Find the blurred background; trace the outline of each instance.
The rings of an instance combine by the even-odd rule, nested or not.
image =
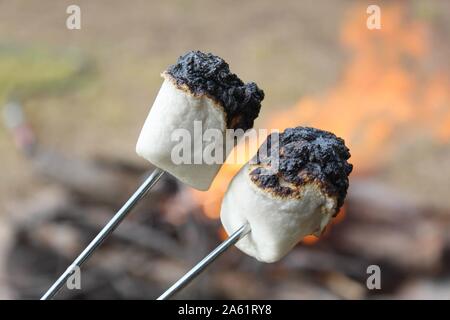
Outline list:
[[[0,2],[0,160],[0,299],[38,298],[63,271],[153,168],[134,153],[135,143],[146,116],[161,83],[160,73],[187,50],[203,50],[223,57],[244,81],[255,81],[267,94],[255,128],[279,128],[306,125],[328,130],[344,138],[351,151],[354,165],[347,202],[321,238],[307,237],[286,258],[274,264],[262,264],[232,248],[177,297],[181,298],[268,299],[417,299],[450,299],[450,52],[450,2],[444,1],[234,1],[48,1],[4,0]],[[224,165],[209,192],[196,192],[167,175],[82,269],[82,290],[62,290],[58,298],[89,299],[154,299],[225,237],[218,219],[221,197],[238,166]],[[73,3],[81,7],[81,30],[66,29],[67,7]],[[368,4],[381,6],[381,30],[369,30],[366,26]],[[368,266],[375,264],[381,268],[381,290],[369,290],[366,285]]]

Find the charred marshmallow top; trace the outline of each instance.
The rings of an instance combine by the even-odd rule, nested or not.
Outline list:
[[[346,161],[350,158],[350,153],[343,140],[330,132],[308,127],[297,127],[287,129],[279,135],[279,168],[277,173],[270,172],[271,159],[269,152],[262,154],[259,149],[256,157],[256,164],[250,166],[250,178],[255,185],[276,197],[287,198],[295,198],[300,196],[302,186],[308,183],[317,184],[328,196],[337,198],[336,214],[344,202],[349,184],[348,176],[354,167]],[[270,137],[266,140],[267,150],[272,146]]]
[[[220,105],[223,109],[226,115],[227,127],[231,129],[241,129],[246,130],[253,127],[253,124],[259,113],[261,106],[261,102],[264,98],[264,92],[253,82],[245,84],[238,76],[230,71],[229,66],[223,59],[210,53],[203,53],[199,51],[191,51],[179,57],[177,63],[171,66],[165,71],[164,75],[169,77],[180,89],[188,89],[190,93],[196,96],[206,95]]]

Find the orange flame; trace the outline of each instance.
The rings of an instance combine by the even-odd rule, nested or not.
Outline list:
[[[305,97],[293,108],[283,113],[275,119],[271,125],[282,129],[301,124],[328,130],[344,138],[352,153],[351,161],[355,166],[355,172],[359,173],[376,169],[384,159],[390,148],[399,143],[401,134],[410,134],[414,131],[421,130],[445,143],[450,142],[450,124],[449,93],[450,81],[447,76],[437,71],[428,71],[422,62],[429,58],[428,31],[424,23],[407,20],[404,6],[399,4],[382,7],[382,28],[378,30],[370,30],[366,28],[364,8],[359,6],[352,9],[341,31],[341,41],[344,47],[350,51],[351,59],[343,74],[340,81],[320,98]]]
[[[198,202],[202,208],[205,215],[211,219],[215,219],[219,218],[222,199],[231,181],[236,174],[242,167],[253,156],[248,153],[250,143],[254,142],[252,138],[248,138],[250,139],[241,141],[236,147],[235,152],[230,154],[225,164],[223,165],[208,191],[204,192],[192,189],[192,193],[194,197]],[[232,157],[237,157],[238,154],[243,159],[239,159],[239,164],[235,161],[231,161]]]
[[[311,245],[316,243],[322,238],[326,237],[331,231],[332,225],[338,224],[344,220],[346,213],[346,206],[344,203],[344,205],[340,210],[336,216],[331,222],[330,224],[326,226],[322,234],[320,239],[319,237],[312,235],[308,235],[302,239],[301,243],[307,245]]]

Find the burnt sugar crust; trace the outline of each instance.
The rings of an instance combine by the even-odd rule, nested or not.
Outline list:
[[[164,72],[172,77],[178,87],[186,87],[190,90],[192,94],[199,96],[206,95],[222,106],[227,116],[227,127],[231,129],[242,129],[245,131],[253,127],[253,124],[259,113],[261,106],[261,102],[264,98],[264,92],[253,82],[245,84],[238,76],[230,71],[229,66],[223,59],[210,53],[205,53],[198,51],[191,51],[179,57],[178,61]]]
[[[278,172],[271,171],[270,167],[271,163],[270,152],[261,152],[264,148],[259,149],[249,170],[249,176],[252,182],[259,188],[277,197],[288,198],[295,198],[301,196],[301,187],[308,183],[314,183],[330,197],[335,197],[337,201],[335,215],[342,205],[346,196],[349,183],[348,177],[354,167],[346,161],[350,158],[350,151],[345,145],[344,140],[329,132],[309,127],[297,127],[287,129],[279,135],[279,168]],[[272,147],[270,135],[262,145],[268,150]]]

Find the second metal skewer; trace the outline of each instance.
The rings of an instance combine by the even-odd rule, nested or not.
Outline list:
[[[53,298],[67,280],[73,273],[76,267],[80,267],[91,255],[117,227],[123,220],[131,210],[145,195],[159,180],[165,172],[157,167],[152,173],[113,217],[101,231],[97,235],[82,252],[66,270],[56,281],[41,298],[41,300],[45,300]]]
[[[190,283],[196,277],[211,263],[230,247],[236,243],[245,236],[252,230],[247,222],[231,235],[228,239],[223,242],[210,253],[189,271],[158,298],[156,300],[167,300]]]

